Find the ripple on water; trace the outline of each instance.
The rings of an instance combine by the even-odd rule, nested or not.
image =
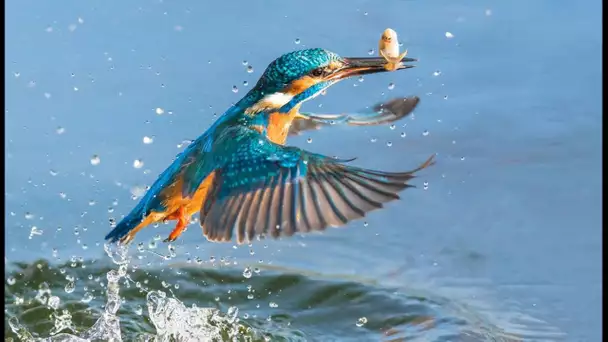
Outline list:
[[[98,340],[129,341],[183,341],[196,340],[219,341],[288,341],[323,340],[444,341],[517,341],[531,337],[525,329],[515,334],[510,334],[484,320],[482,315],[451,303],[445,298],[359,283],[352,281],[317,279],[297,274],[281,274],[270,269],[244,278],[241,270],[177,266],[162,269],[144,270],[129,264],[125,252],[109,251],[114,265],[95,260],[53,266],[42,260],[30,264],[14,263],[4,277],[11,280],[5,283],[5,337],[27,341],[85,341]],[[538,331],[534,340],[555,340],[555,331]],[[66,292],[65,285],[74,282],[74,290]],[[173,284],[180,284],[179,291],[173,292]],[[56,298],[55,303],[49,306],[49,298]],[[141,307],[147,307],[147,314],[141,312]]]

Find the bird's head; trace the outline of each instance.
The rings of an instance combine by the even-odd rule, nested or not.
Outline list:
[[[354,76],[384,72],[388,71],[385,67],[387,61],[381,57],[352,57],[344,58],[332,52],[319,48],[314,48],[290,52],[283,55],[270,63],[256,85],[244,100],[248,102],[246,113],[251,114],[270,109],[278,109],[288,104],[297,104],[314,97],[325,89],[341,80]],[[411,69],[414,65],[401,64],[398,69]],[[412,62],[417,60],[410,58],[404,58],[402,62]]]

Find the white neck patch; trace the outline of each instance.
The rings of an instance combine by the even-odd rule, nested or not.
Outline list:
[[[258,112],[270,109],[278,109],[282,107],[290,101],[294,96],[290,94],[279,92],[266,95],[259,101],[254,105],[246,110],[245,113],[251,115],[258,113]]]
[[[269,104],[273,106],[280,107],[281,107],[289,102],[294,96],[290,94],[281,92],[278,92],[267,95],[265,95],[263,99],[260,102]]]

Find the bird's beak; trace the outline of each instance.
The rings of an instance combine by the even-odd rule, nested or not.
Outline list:
[[[344,67],[337,72],[334,77],[340,79],[358,75],[362,75],[391,71],[391,69],[387,69],[386,66],[388,62],[384,57],[356,57],[354,58],[344,58],[345,63]],[[400,64],[393,70],[399,70],[413,68],[415,65],[408,65],[403,63],[418,61],[413,58],[406,57],[402,59]]]

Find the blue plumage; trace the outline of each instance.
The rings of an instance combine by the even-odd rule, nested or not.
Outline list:
[[[407,184],[415,172],[431,163],[431,158],[418,169],[406,172],[392,173],[368,170],[346,165],[344,160],[339,160],[293,147],[287,147],[273,143],[258,132],[245,127],[229,128],[241,139],[239,145],[226,145],[232,148],[224,152],[225,158],[220,169],[217,194],[213,203],[208,205],[200,215],[205,236],[211,241],[229,241],[236,231],[238,243],[249,241],[258,234],[268,234],[274,237],[324,229],[328,226],[340,226],[351,220],[362,217],[369,211],[381,208],[385,203],[399,198],[398,192],[411,186]]]
[[[381,62],[363,59],[358,66],[350,65],[336,54],[322,49],[306,49],[285,54],[271,63],[253,89],[219,118],[210,128],[186,148],[157,179],[133,210],[106,236],[107,240],[129,242],[138,230],[150,223],[168,219],[178,220],[178,224],[167,240],[173,241],[187,225],[192,214],[199,212],[205,235],[211,241],[229,241],[236,230],[239,243],[261,234],[276,236],[323,229],[328,226],[337,226],[364,215],[369,211],[382,207],[383,203],[398,198],[397,192],[409,187],[407,183],[415,171],[400,173],[387,173],[362,169],[345,165],[346,160],[338,160],[271,141],[269,128],[276,129],[271,122],[282,122],[280,117],[340,79],[351,74],[337,75],[348,67],[354,70],[367,70],[366,65],[376,64],[376,72],[383,70]],[[269,94],[286,94],[287,88],[306,76],[306,81],[292,89],[302,89],[288,96],[286,103],[262,103]],[[280,125],[290,126],[292,118]]]
[[[333,61],[337,61],[342,60],[340,56],[332,52],[319,48],[314,48],[302,50],[294,51],[283,55],[272,62],[268,67],[256,85],[263,89],[267,94],[279,91],[283,88],[288,85],[294,80],[298,79],[310,73],[314,69],[327,66]]]

